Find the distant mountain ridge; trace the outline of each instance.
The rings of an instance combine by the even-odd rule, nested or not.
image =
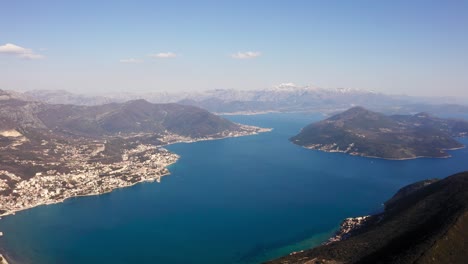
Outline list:
[[[371,91],[345,88],[327,89],[311,86],[297,86],[291,83],[285,83],[269,89],[244,90],[220,89],[202,91],[180,92],[147,92],[143,93],[115,92],[104,95],[97,96],[76,94],[61,90],[35,90],[23,92],[23,96],[48,103],[54,104],[99,105],[114,102],[120,103],[132,100],[144,99],[153,103],[177,103],[197,106],[212,112],[229,114],[242,113],[247,114],[269,112],[318,112],[331,113],[358,105],[377,111],[392,114],[405,114],[425,111],[439,115],[457,114],[461,113],[468,114],[468,106],[462,104],[468,104],[468,100],[459,100],[455,98],[437,98],[388,95]]]
[[[468,172],[463,172],[438,181],[432,180],[416,183],[403,188],[387,203],[383,213],[365,217],[346,219],[350,223],[360,221],[362,223],[345,231],[344,239],[301,252],[294,252],[287,256],[268,262],[272,264],[335,264],[368,263],[397,264],[418,264],[441,263],[464,264],[468,258]]]
[[[36,100],[51,104],[61,104],[84,105],[97,105],[106,104],[114,102],[118,102],[109,98],[102,96],[93,96],[77,94],[73,93],[63,90],[33,90],[31,91],[27,91],[23,93],[26,96],[31,100]],[[119,101],[120,102],[124,101]]]
[[[322,121],[311,124],[303,128],[300,133],[290,139],[294,143],[307,148],[331,152],[342,152],[354,155],[392,159],[407,159],[421,157],[450,157],[444,150],[464,147],[454,137],[468,136],[468,122],[463,120],[437,118],[425,113],[421,113],[414,115],[397,115],[389,116],[371,111],[361,107],[355,107],[343,112]]]

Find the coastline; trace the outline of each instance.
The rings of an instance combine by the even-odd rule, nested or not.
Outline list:
[[[157,176],[158,177],[147,179],[142,179],[124,186],[119,186],[111,189],[104,192],[95,192],[91,193],[74,195],[62,198],[55,201],[50,201],[45,203],[41,203],[31,206],[26,207],[16,210],[9,211],[2,214],[0,214],[0,219],[6,216],[13,215],[18,212],[34,208],[40,206],[45,205],[49,205],[61,203],[68,199],[72,198],[81,197],[92,196],[106,194],[112,192],[113,190],[130,187],[140,183],[147,182],[153,182],[155,181],[160,182],[162,177],[170,175],[172,173],[168,172]],[[240,137],[257,135],[260,133],[272,132],[272,128],[263,128],[251,126],[241,125],[244,128],[256,129],[256,131],[252,131],[248,134],[238,135],[228,135],[216,138],[202,138],[186,140],[180,140],[156,146],[157,147],[161,147],[168,146],[173,144],[186,143],[193,143],[205,141],[221,140],[223,139]],[[163,167],[166,169],[171,165],[176,163],[179,158],[173,162],[170,162]]]
[[[370,156],[363,153],[356,153],[358,154],[353,153],[349,153],[344,151],[326,150],[312,148],[305,146],[297,145],[299,146],[309,150],[314,150],[329,153],[340,153],[349,155],[354,156],[367,158],[378,159],[393,161],[401,161],[418,159],[422,158],[437,159],[446,159],[452,157],[452,155],[448,154],[448,152],[446,156],[435,157],[433,156],[418,156],[403,158],[387,158],[374,156]],[[442,149],[440,150],[448,151],[452,151],[457,150],[464,149],[468,146],[463,145],[462,147],[453,148],[447,149]]]
[[[62,203],[66,200],[73,198],[101,195],[105,194],[110,193],[115,190],[130,187],[140,183],[147,182],[152,182],[157,181],[159,182],[161,178],[162,177],[170,175],[170,172],[165,174],[158,176],[158,179],[143,179],[139,181],[130,184],[126,186],[120,186],[104,192],[98,193],[92,193],[75,195],[67,197],[54,201],[39,204],[28,207],[22,208],[17,210],[11,211],[5,213],[0,215],[0,217],[6,217],[4,216],[14,215],[18,212],[24,211],[30,209],[41,206],[47,205],[51,205],[55,204]],[[171,165],[175,163],[175,162],[168,164],[166,167]]]
[[[323,116],[327,116],[329,112],[334,112],[337,110],[332,110],[316,109],[306,109],[302,110],[283,110],[285,111],[277,110],[253,111],[248,111],[228,112],[214,112],[214,114],[222,116],[231,116],[238,115],[251,116],[256,115],[271,114],[275,114],[275,113],[279,114],[283,113],[284,114],[305,113],[319,113],[323,115]]]
[[[32,206],[21,208],[17,210],[8,211],[0,215],[0,222],[2,217],[14,215],[18,212],[24,211],[30,209],[41,206],[57,204],[62,203],[66,200],[73,198],[77,198],[81,197],[102,195],[113,192],[114,190],[124,188],[131,187],[140,183],[147,182],[153,182],[155,181],[160,182],[162,177],[170,175],[170,170],[168,172],[151,179],[142,179],[124,186],[120,186],[116,187],[104,192],[82,194],[65,197],[58,200],[44,203],[39,203]],[[202,138],[187,140],[180,140],[163,144],[156,147],[161,147],[181,143],[192,143],[204,141],[218,140],[246,136],[252,136],[272,131],[272,128],[265,128],[257,127],[253,126],[241,125],[245,129],[250,130],[248,134],[237,135],[223,135],[222,137],[214,138]],[[3,250],[0,250],[0,264],[15,264],[12,259],[8,256],[7,252]],[[170,165],[174,164],[178,161],[180,157],[173,162],[169,163],[164,166],[164,169],[167,169]]]
[[[263,128],[251,126],[243,125],[241,125],[242,127],[247,128],[255,128],[258,130],[249,134],[241,135],[232,135],[224,136],[216,138],[203,138],[180,140],[174,142],[170,142],[160,145],[160,147],[168,146],[173,144],[186,143],[193,143],[207,141],[212,141],[225,139],[230,138],[234,138],[248,136],[252,136],[257,135],[260,133],[265,133],[270,132],[274,129],[272,128]]]
[[[240,115],[244,115],[248,116],[253,115],[259,115],[273,113],[291,113],[289,112],[283,112],[276,110],[267,110],[265,111],[247,111],[229,112],[215,112],[214,114],[222,116],[227,116]]]

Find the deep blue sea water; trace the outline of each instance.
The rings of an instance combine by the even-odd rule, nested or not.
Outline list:
[[[316,114],[268,114],[251,116],[227,116],[232,120],[242,123],[274,128],[273,132],[252,136],[169,146],[170,150],[181,155],[181,159],[170,167],[171,175],[163,178],[161,183],[144,183],[103,195],[70,199],[61,204],[42,206],[0,219],[0,230],[6,234],[0,240],[1,248],[14,258],[25,263],[45,264],[58,263],[70,264],[81,263],[160,263],[164,264],[193,263],[256,263],[319,244],[333,233],[344,217],[365,215],[381,210],[383,202],[402,186],[424,178],[443,177],[468,169],[468,150],[464,149],[451,152],[454,157],[447,159],[422,159],[403,161],[392,161],[351,156],[338,153],[327,153],[305,149],[290,143],[287,139],[296,134],[306,124],[324,118]],[[460,139],[464,144],[468,144],[468,140]]]

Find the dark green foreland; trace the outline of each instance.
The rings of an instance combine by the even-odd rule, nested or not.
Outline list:
[[[271,264],[289,264],[296,263],[319,264],[342,263],[394,263],[403,264],[450,263],[467,263],[468,257],[468,172],[464,172],[439,181],[432,180],[411,185],[401,189],[386,205],[385,211],[381,214],[371,216],[363,225],[352,231],[346,239],[294,254],[269,262]]]
[[[297,135],[289,139],[294,143],[308,148],[331,152],[343,152],[356,155],[389,159],[410,159],[420,157],[449,157],[445,150],[461,148],[464,146],[453,137],[462,137],[468,135],[468,122],[463,120],[437,118],[424,113],[413,115],[400,115],[388,116],[367,110],[361,107],[355,107],[319,122],[308,125]]]

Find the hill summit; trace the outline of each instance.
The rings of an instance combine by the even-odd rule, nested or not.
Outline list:
[[[346,111],[335,115],[325,120],[308,125],[297,135],[289,139],[294,143],[307,148],[331,152],[342,152],[354,155],[392,159],[408,159],[422,157],[450,157],[446,150],[465,147],[454,138],[468,135],[468,122],[463,120],[437,118],[426,113],[421,113],[413,115],[395,115],[389,116],[368,110],[362,107],[354,107]]]

